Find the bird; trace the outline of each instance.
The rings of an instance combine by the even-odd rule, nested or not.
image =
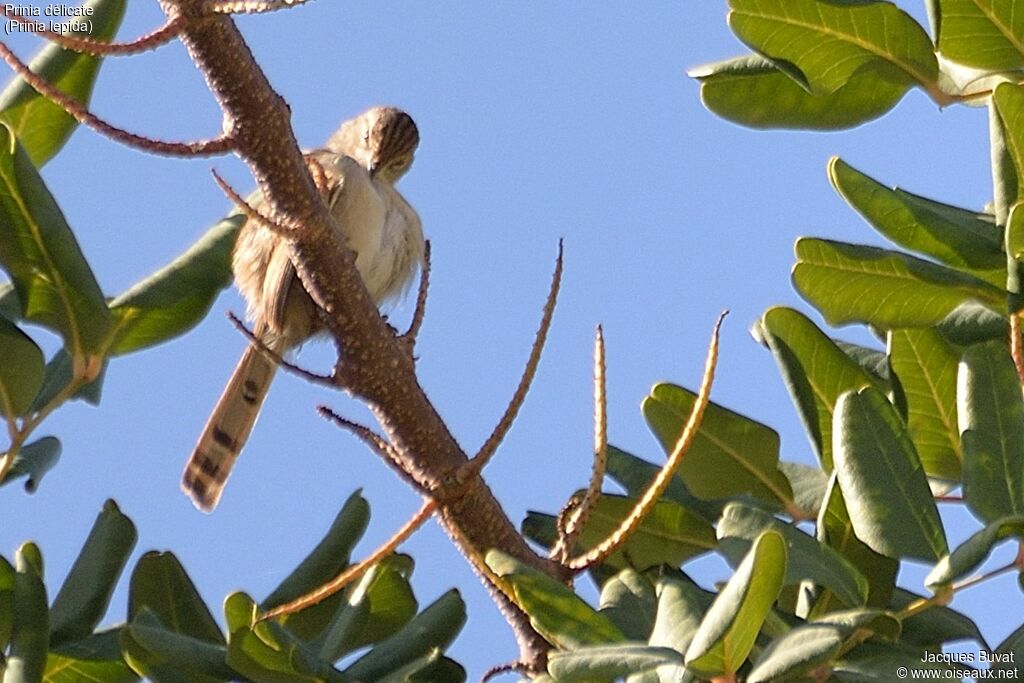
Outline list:
[[[356,256],[355,264],[373,300],[379,306],[405,293],[422,265],[425,246],[421,218],[394,186],[409,169],[420,141],[417,125],[407,113],[394,107],[377,106],[343,123],[322,147],[305,155],[323,170],[325,199],[336,227]],[[321,331],[313,301],[303,287],[291,261],[288,240],[259,221],[247,220],[241,227],[233,253],[232,266],[236,285],[246,301],[253,334],[267,350],[279,357]],[[210,512],[217,506],[229,475],[254,426],[277,368],[276,360],[257,345],[249,343],[212,412],[185,467],[180,486],[200,511]],[[260,205],[257,191],[254,205]]]

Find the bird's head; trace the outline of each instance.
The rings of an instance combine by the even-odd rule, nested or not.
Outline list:
[[[328,141],[327,148],[336,153],[352,157],[372,175],[391,183],[396,182],[410,167],[419,143],[419,136],[416,124],[408,114],[394,107],[375,107],[344,123]]]

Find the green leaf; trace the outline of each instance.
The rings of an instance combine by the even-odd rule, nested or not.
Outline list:
[[[43,683],[80,683],[84,681],[101,681],[105,683],[133,683],[139,680],[138,676],[123,659],[119,643],[120,627],[96,633],[78,641],[51,649],[48,655]]]
[[[927,609],[903,620],[901,642],[921,648],[936,649],[949,642],[970,639],[980,643],[985,651],[989,649],[980,631],[970,618],[948,607],[933,605]],[[919,595],[901,588],[895,588],[890,609],[894,612],[901,611],[911,604],[925,599]]]
[[[786,571],[787,558],[785,541],[776,531],[766,531],[753,544],[746,557],[711,605],[687,650],[685,660],[686,667],[703,676],[728,675],[736,672],[748,656],[763,622],[780,592]]]
[[[16,571],[4,557],[0,555],[0,652],[5,652],[11,636],[13,623],[15,598]]]
[[[808,318],[796,310],[784,307],[774,307],[765,312],[755,332],[772,352],[784,381],[824,469],[830,473],[833,467],[832,440],[832,425],[836,402],[841,394],[847,391],[874,385],[873,377],[845,353]]]
[[[243,627],[253,627],[260,614],[258,606],[252,598],[246,593],[239,590],[228,595],[224,600],[223,607],[227,632],[230,634]]]
[[[138,614],[145,608],[169,631],[195,639],[221,645],[226,641],[209,610],[198,593],[193,583],[175,556],[169,552],[149,551],[140,558],[133,572],[130,582],[128,604],[129,621],[134,622]]]
[[[1024,449],[1024,402],[1018,377],[1004,341],[969,347],[963,355],[959,369],[957,402],[962,445],[964,450],[963,477],[964,498],[972,511],[985,521],[991,523],[1007,515],[1024,514],[1024,460],[1020,457]]]
[[[11,627],[10,646],[7,656],[3,683],[34,683],[41,680],[45,668],[49,643],[48,633],[49,629],[46,590],[43,581],[43,561],[38,547],[32,543],[24,543],[16,552],[13,604],[13,622]]]
[[[556,651],[551,654],[548,665],[548,671],[558,682],[567,681],[593,682],[595,680],[609,680],[614,677],[621,677],[653,670],[665,665],[683,665],[683,656],[671,649],[640,644],[623,644],[607,646],[591,646],[571,651]]]
[[[31,493],[36,491],[44,475],[55,466],[60,456],[62,448],[59,439],[48,435],[21,448],[15,457],[12,465],[0,485],[9,483],[22,476],[27,477],[24,485],[26,492]]]
[[[345,654],[365,645],[376,643],[394,634],[415,615],[418,606],[408,579],[412,569],[412,559],[404,555],[392,555],[385,558],[368,571],[364,576],[346,595],[341,607],[336,613],[333,619],[312,644],[319,650],[326,661],[335,661]]]
[[[67,387],[74,380],[72,359],[65,348],[59,349],[46,365],[43,386],[36,397],[30,410],[37,411],[45,407]],[[106,360],[99,374],[93,381],[83,385],[72,394],[69,400],[80,399],[94,406],[99,404],[101,398],[103,382],[106,374],[107,363]]]
[[[5,318],[0,317],[0,415],[11,418],[26,415],[43,383],[44,369],[44,358],[41,350],[30,337]]]
[[[1024,257],[1024,202],[1017,202],[1010,208],[1005,231],[1005,248],[1007,264],[1007,274],[1005,286],[1008,292],[1007,308],[1011,311],[1019,311],[1024,309]]]
[[[0,284],[0,316],[4,317],[13,322],[21,319],[22,306],[13,284],[9,282]]]
[[[613,569],[634,568],[640,571],[661,565],[678,566],[688,559],[714,549],[717,545],[713,528],[707,521],[674,502],[663,500],[657,503],[629,539],[603,563]],[[616,530],[635,508],[637,500],[613,495],[602,495],[596,503],[578,540],[576,554],[582,553],[597,546]],[[533,539],[550,547],[555,538],[555,517],[530,511],[523,523],[524,534]]]
[[[989,130],[993,185],[993,211],[998,225],[1007,225],[1011,208],[1020,198],[1020,178],[1021,158],[1019,153],[1024,143],[1024,136],[1021,123],[1021,116],[1024,111],[1024,99],[1020,90],[1008,86],[1000,90],[1000,85],[996,84],[989,108]],[[1015,122],[1011,131],[1008,127],[1008,122]],[[994,97],[998,91],[999,98]]]
[[[609,444],[606,474],[615,481],[633,498],[641,497],[661,469],[656,465]],[[709,521],[714,521],[719,516],[722,507],[719,503],[704,501],[692,495],[680,478],[674,477],[669,483],[661,500],[668,500],[679,504]]]
[[[457,590],[453,589],[444,594],[415,617],[391,637],[375,646],[372,650],[344,670],[344,675],[353,680],[371,681],[406,664],[413,662],[435,651],[442,651],[447,648],[466,622],[465,605]]]
[[[787,461],[779,461],[779,468],[787,477],[793,490],[795,507],[803,513],[799,518],[813,518],[817,515],[825,495],[829,477],[820,468]]]
[[[898,245],[931,257],[946,265],[966,271],[997,287],[1002,287],[1006,279],[1006,258],[1002,248],[1002,231],[991,216],[932,201],[896,188],[890,189],[835,157],[828,164],[829,178],[836,191],[880,233]]]
[[[334,683],[347,683],[347,679],[327,662],[317,657],[306,644],[298,639],[289,631],[276,622],[257,623],[253,628],[243,627],[232,632],[230,636],[226,662],[234,669],[250,680],[269,683],[311,683],[323,681]]]
[[[733,502],[725,510],[717,528],[718,538],[746,541],[738,546],[745,553],[753,541],[766,531],[774,531],[782,537],[786,545],[787,564],[784,585],[790,585],[806,579],[831,590],[849,607],[865,604],[868,592],[868,582],[853,566],[834,551],[800,530],[748,505]]]
[[[651,632],[656,614],[656,597],[654,587],[648,579],[632,569],[624,569],[602,586],[600,598],[600,613],[610,618],[627,639],[646,641]]]
[[[0,95],[0,120],[8,124],[22,143],[36,166],[40,167],[61,149],[78,123],[58,105],[38,93],[20,77],[13,80]],[[98,57],[63,49],[51,42],[46,45],[29,64],[31,70],[84,106],[88,105],[101,61]],[[93,9],[88,19],[89,31],[65,31],[64,35],[77,35],[101,41],[109,41],[115,34],[124,14],[127,0],[90,0],[84,5]]]
[[[244,217],[232,215],[219,222],[175,260],[138,283],[109,303],[116,321],[116,331],[111,353],[116,355],[132,352],[164,342],[189,330],[206,315],[218,293],[231,283],[231,255],[239,228],[244,222]]]
[[[776,432],[762,424],[710,402],[699,430],[677,473],[692,494],[705,499],[723,498],[745,493],[757,499],[778,504],[792,502],[792,491],[787,478],[778,469],[779,436]],[[696,398],[694,393],[672,384],[662,383],[654,386],[641,407],[650,427],[667,453],[671,452],[688,417]]]
[[[648,642],[650,646],[668,648],[679,653],[686,652],[714,596],[696,585],[680,572],[667,572],[657,578],[656,591],[658,597],[657,612],[653,629]],[[695,679],[693,674],[685,669],[682,660],[676,664],[666,665],[653,672],[631,676],[628,683],[689,683]]]
[[[1024,517],[1017,516],[1002,519],[990,524],[986,528],[974,534],[950,553],[941,559],[925,579],[925,584],[932,589],[943,584],[947,584],[972,572],[987,559],[995,545],[1009,537],[1024,538]]]
[[[260,603],[260,609],[264,612],[296,599],[321,586],[336,576],[348,565],[352,549],[364,533],[369,520],[370,512],[368,503],[357,489],[345,502],[324,537],[302,562]],[[300,638],[311,639],[321,632],[343,602],[343,595],[338,595],[319,604],[278,620]]]
[[[991,668],[998,671],[1004,671],[1011,675],[1018,675],[1020,662],[1024,661],[1024,624],[1007,637],[994,651],[996,656]]]
[[[856,536],[874,550],[889,557],[912,557],[932,562],[947,552],[946,539],[923,468],[902,422],[892,406],[881,393],[871,387],[855,392],[848,392],[841,396],[837,405],[833,435],[833,448],[837,476]]]
[[[657,579],[656,590],[658,600],[656,618],[649,640],[650,645],[668,647],[680,652],[686,652],[712,600],[711,596],[690,581],[680,577],[667,574]]]
[[[920,649],[889,643],[881,644],[869,641],[860,645],[832,666],[832,679],[839,681],[877,681],[885,683],[891,683],[896,672],[903,668],[915,673],[922,681],[927,677],[933,680],[963,680],[963,673],[966,667],[962,664],[953,664],[925,659]]]
[[[865,371],[876,382],[876,386],[885,393],[897,404],[899,383],[891,371],[886,353],[882,350],[836,339],[834,342],[839,349]]]
[[[845,639],[852,630],[842,624],[812,622],[795,628],[771,642],[759,658],[746,680],[750,683],[762,683],[798,679],[803,674],[832,659],[838,654]]]
[[[798,292],[821,312],[830,324],[837,325],[852,322],[864,322],[883,329],[930,326],[939,322],[963,303],[974,300],[1000,311],[1005,305],[1005,292],[975,277],[901,253],[873,247],[802,237],[796,244],[797,262],[793,269],[792,280]]]
[[[939,4],[941,29],[937,35],[937,46],[944,56],[959,63],[981,69],[1000,71],[1024,68],[1024,16],[1015,2],[1002,2],[995,0],[943,0]]]
[[[6,226],[0,233],[0,263],[11,277],[23,307],[22,316],[61,335],[67,347],[75,357],[102,350],[111,328],[112,319],[98,284],[59,208],[42,181],[27,154],[4,126],[0,126],[0,221]]]
[[[316,656],[313,650],[276,622],[257,623],[258,607],[249,595],[239,592],[229,596],[224,605],[226,619],[230,633],[226,659],[227,664],[251,681],[271,681],[275,683],[311,683],[315,681],[345,681],[346,679],[326,661]]]
[[[956,381],[959,354],[934,328],[896,330],[890,331],[888,342],[890,362],[894,371],[899,377],[906,396],[908,408],[907,428],[926,473],[930,476],[952,481],[959,480],[963,455],[957,426]]]
[[[818,538],[836,551],[856,568],[868,582],[868,594],[867,605],[875,607],[889,606],[899,567],[899,562],[876,552],[859,540],[855,534],[845,502],[834,473],[829,482],[823,505],[819,514],[817,526]],[[812,617],[835,610],[834,599],[830,591],[825,591],[818,598],[811,612]]]
[[[449,676],[456,675],[455,683],[465,683],[465,672],[459,667],[455,670],[448,666],[441,652],[435,649],[412,661],[393,670],[383,677],[376,679],[380,683],[413,683],[417,681],[424,683],[442,683],[439,679],[430,677],[436,673],[442,676]]]
[[[843,3],[818,0],[730,0],[729,25],[740,40],[777,64],[784,64],[787,73],[813,93],[833,93],[848,82],[855,72],[866,64],[883,63],[896,67],[913,80],[927,87],[933,85],[938,77],[938,65],[929,36],[910,16],[889,2],[860,1]]]
[[[747,679],[751,683],[791,680],[804,680],[803,675],[830,661],[840,652],[846,638],[856,630],[862,628],[884,636],[891,640],[899,636],[899,622],[878,610],[857,609],[834,613],[795,628],[771,642],[762,654]]]
[[[1001,83],[995,87],[992,97],[991,131],[993,151],[993,170],[995,175],[996,205],[997,209],[996,213],[997,221],[1005,222],[1012,206],[1023,199],[1021,179],[1024,178],[1024,88],[1013,83]]]
[[[439,656],[423,668],[403,679],[409,683],[465,683],[467,677],[465,669],[455,661],[443,656]]]
[[[130,623],[121,631],[120,640],[124,657],[135,672],[151,680],[165,682],[210,683],[237,680],[237,675],[225,662],[227,653],[224,646],[186,635],[179,629],[169,630],[152,611],[144,607],[135,613]]]
[[[1024,257],[1024,202],[1016,202],[1010,209],[1010,213],[1007,222],[1005,238],[1005,243],[1006,253],[1011,259],[1019,261]]]
[[[697,67],[687,74],[701,82],[701,101],[713,113],[732,122],[754,128],[798,128],[816,130],[836,130],[853,127],[882,115],[894,107],[911,87],[912,81],[905,73],[890,65],[878,62],[866,63],[852,74],[846,83],[833,92],[825,94],[812,94],[770,61],[755,54]]]
[[[130,519],[123,514],[113,500],[107,500],[99,514],[82,549],[71,568],[54,601],[50,611],[50,642],[55,645],[66,644],[89,636],[107,611],[113,592],[137,539],[136,528]]]
[[[626,638],[608,616],[596,611],[574,593],[569,587],[497,550],[487,552],[486,563],[496,574],[509,582],[514,592],[517,602],[529,616],[532,625],[540,634],[557,647],[574,648],[591,644],[620,642]]]
[[[965,346],[976,343],[995,339],[1004,340],[1008,338],[1009,332],[1009,322],[1007,318],[979,304],[970,302],[960,305],[934,327],[948,342]]]

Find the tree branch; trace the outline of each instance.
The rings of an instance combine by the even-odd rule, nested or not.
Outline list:
[[[699,391],[690,414],[665,464],[652,481],[627,518],[600,544],[583,555],[566,562],[566,567],[574,571],[583,571],[604,561],[627,541],[661,497],[681,463],[683,458],[697,434],[708,402],[718,356],[719,336],[721,325],[727,313],[722,313],[714,327],[706,361],[704,373]]]
[[[233,141],[229,135],[206,140],[187,142],[167,142],[138,135],[116,127],[91,113],[82,104],[65,94],[46,80],[32,72],[4,43],[0,41],[0,55],[9,66],[36,91],[59,106],[79,122],[118,142],[147,152],[169,156],[196,157],[223,154],[233,149]]]
[[[267,611],[259,617],[260,621],[295,613],[320,602],[341,590],[360,577],[375,564],[391,553],[429,519],[437,507],[434,501],[428,499],[414,515],[388,540],[362,561],[345,569],[336,577],[322,586],[296,599]]]
[[[340,350],[335,372],[335,383],[367,402],[405,469],[415,480],[428,483],[434,491],[443,492],[449,475],[469,461],[418,383],[413,358],[404,344],[379,314],[330,215],[319,194],[291,130],[289,107],[270,85],[229,16],[208,14],[206,0],[159,0],[170,19],[180,14],[188,18],[180,38],[224,111],[224,129],[240,158],[249,166],[261,190],[270,218],[277,224],[302,226],[289,235],[293,261],[301,282],[323,313],[324,325]],[[517,531],[484,481],[477,475],[465,483],[459,497],[438,499],[438,518],[461,551],[486,580],[473,558],[495,547],[554,577],[561,571],[556,564],[536,554]],[[522,660],[542,666],[550,645],[532,629],[528,617],[489,580],[485,583],[516,635]]]
[[[400,477],[416,490],[422,492],[426,489],[423,483],[417,481],[407,472],[403,468],[399,457],[392,446],[385,438],[366,426],[347,419],[335,412],[326,405],[319,405],[317,411],[320,415],[353,434],[397,472]]]
[[[462,470],[457,473],[456,479],[459,484],[479,475],[496,451],[511,427],[525,399],[537,369],[551,323],[559,291],[563,266],[563,245],[560,239],[556,262],[556,266],[548,296],[544,307],[541,321],[526,365],[516,390],[505,411],[489,437],[478,452]]]
[[[576,505],[568,504],[564,521],[560,519],[559,536],[549,555],[563,563],[567,562],[571,555],[574,546],[593,508],[600,496],[607,462],[607,403],[605,347],[602,328],[598,324],[595,335],[594,364],[594,457],[591,477],[586,492]]]

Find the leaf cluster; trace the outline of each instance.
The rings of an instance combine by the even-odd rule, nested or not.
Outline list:
[[[815,467],[780,461],[777,432],[732,410],[713,404],[658,509],[616,555],[591,574],[602,590],[599,607],[590,606],[569,588],[496,554],[491,566],[510,581],[536,628],[557,647],[541,680],[574,681],[892,681],[901,667],[959,680],[971,669],[930,656],[954,641],[973,640],[979,650],[991,651],[972,620],[947,606],[960,591],[1003,572],[1024,573],[1024,552],[1007,565],[974,575],[999,543],[1024,538],[1024,346],[1020,334],[1024,155],[1023,2],[929,2],[934,37],[894,3],[871,0],[730,0],[729,26],[756,54],[695,69],[705,106],[724,118],[752,127],[836,129],[857,125],[888,112],[911,87],[920,88],[940,104],[979,103],[989,105],[995,198],[985,212],[957,207],[886,185],[837,158],[828,163],[828,176],[836,192],[893,246],[881,248],[808,237],[796,241],[792,285],[830,324],[864,324],[880,344],[864,346],[837,339],[796,308],[770,307],[752,328],[753,336],[774,358],[818,460]],[[584,548],[640,494],[659,468],[649,462],[611,447],[607,473],[627,496],[603,495],[578,542]],[[694,401],[693,391],[660,383],[643,402],[643,415],[664,449],[670,450]],[[715,591],[698,586],[684,572],[686,563],[709,553],[720,554],[735,570]],[[963,504],[979,522],[977,533],[951,549],[937,502]],[[1024,655],[1024,624],[992,650],[998,675],[1010,675]],[[526,535],[547,547],[556,538],[556,517],[531,512],[522,525]],[[903,562],[931,565],[921,596],[896,583]]]
[[[462,683],[466,677],[462,667],[442,654],[466,622],[464,603],[456,590],[449,591],[420,611],[409,581],[414,562],[406,555],[389,555],[343,594],[284,618],[262,621],[259,614],[319,585],[345,567],[369,520],[369,505],[357,491],[345,503],[321,543],[259,604],[242,591],[228,595],[223,604],[224,633],[178,559],[170,552],[147,551],[136,562],[130,576],[125,623],[97,630],[137,540],[136,528],[113,501],[107,501],[55,598],[49,603],[43,579],[43,555],[34,543],[25,543],[16,551],[14,565],[0,556],[0,667],[5,683],[99,681],[112,682],[151,681],[272,681],[276,683],[323,681],[342,683],[354,681]]]

